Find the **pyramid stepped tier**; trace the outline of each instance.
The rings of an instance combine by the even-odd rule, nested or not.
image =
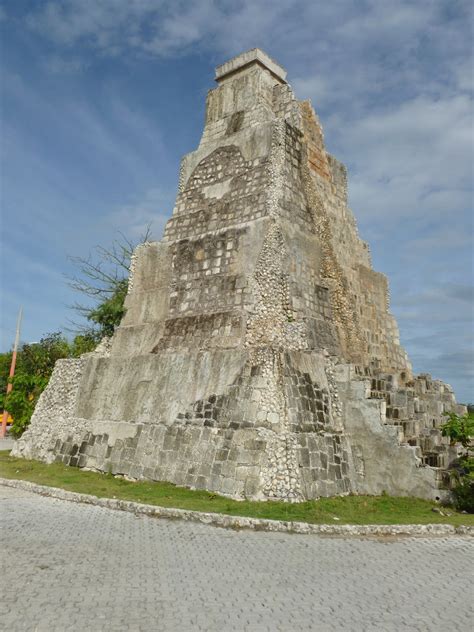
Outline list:
[[[439,433],[445,411],[461,411],[449,386],[425,376],[415,377],[400,341],[396,321],[389,311],[387,278],[372,269],[368,245],[359,238],[355,220],[347,204],[346,168],[326,151],[321,125],[310,103],[296,101],[282,67],[256,48],[217,67],[217,87],[208,93],[204,131],[198,148],[182,159],[176,204],[161,241],[140,245],[132,259],[125,315],[111,342],[77,360],[60,361],[25,433],[15,449],[15,454],[141,478],[169,481],[238,498],[297,500],[350,493],[387,493],[431,498],[442,494],[443,471],[458,454]]]

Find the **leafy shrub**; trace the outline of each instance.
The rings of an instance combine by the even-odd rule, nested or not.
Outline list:
[[[86,332],[88,333],[76,335],[70,347],[71,356],[78,357],[85,353],[92,352],[100,341],[100,334],[93,332]]]
[[[460,510],[470,513],[474,513],[474,458],[468,456],[464,456],[458,460],[451,470],[453,484],[452,495],[453,493],[455,507]]]
[[[452,444],[461,443],[465,449],[470,445],[471,439],[474,435],[474,419],[471,415],[467,414],[461,417],[452,412],[446,414],[448,417],[448,421],[441,426],[442,435],[450,438]]]
[[[452,492],[456,508],[470,513],[474,513],[474,458],[470,457],[467,449],[465,455],[460,458],[452,465],[450,470],[452,485]],[[460,443],[464,448],[468,449],[474,435],[474,419],[471,412],[461,417],[452,412],[447,414],[448,420],[441,428],[443,436],[449,437],[452,444]]]

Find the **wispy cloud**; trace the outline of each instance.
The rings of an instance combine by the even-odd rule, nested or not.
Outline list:
[[[149,229],[151,234],[151,238],[155,240],[161,239],[165,224],[170,215],[170,210],[173,204],[176,191],[170,191],[166,192],[158,188],[153,188],[145,192],[143,197],[129,204],[121,206],[104,217],[103,222],[104,226],[108,228],[110,232],[116,231],[120,232],[129,237],[132,241],[136,241]]]
[[[65,47],[84,46],[104,54],[117,54],[143,51],[158,56],[174,55],[189,52],[189,47],[196,46],[203,50],[231,52],[246,46],[264,45],[281,41],[282,48],[291,43],[294,47],[287,52],[300,54],[310,45],[310,52],[320,52],[322,61],[338,66],[377,45],[371,57],[366,58],[365,67],[378,68],[382,59],[384,67],[397,69],[401,60],[414,56],[421,47],[430,45],[429,38],[444,35],[446,47],[456,50],[459,46],[456,28],[459,20],[469,16],[469,2],[456,1],[456,11],[450,11],[447,3],[441,2],[400,0],[396,3],[381,3],[375,0],[335,0],[330,3],[316,3],[310,0],[290,0],[276,3],[271,0],[236,0],[231,3],[225,0],[201,0],[198,4],[183,0],[131,0],[127,2],[112,2],[108,0],[96,0],[92,3],[79,0],[51,0],[28,13],[26,22],[29,28]],[[383,51],[389,49],[392,57],[383,60]]]
[[[436,98],[418,97],[379,111],[375,108],[364,116],[351,121],[351,125],[338,126],[339,116],[331,122],[331,129],[335,129],[338,145],[346,144],[345,150],[355,168],[350,183],[351,202],[362,219],[383,215],[386,221],[398,221],[404,216],[412,217],[429,213],[435,215],[458,212],[469,207],[471,199],[471,184],[473,145],[472,101],[465,94]]]
[[[44,68],[48,73],[60,75],[65,75],[83,72],[86,68],[88,64],[82,59],[76,57],[76,58],[65,59],[58,55],[52,55],[44,58],[41,63]]]
[[[107,55],[117,55],[130,50],[139,51],[159,55],[165,55],[199,40],[203,35],[205,19],[214,3],[205,1],[198,4],[179,1],[172,3],[155,0],[132,0],[128,2],[110,2],[110,0],[97,0],[92,3],[75,0],[66,0],[62,2],[50,2],[29,14],[26,21],[29,28],[63,46],[70,48],[80,45]]]

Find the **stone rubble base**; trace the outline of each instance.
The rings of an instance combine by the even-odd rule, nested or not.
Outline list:
[[[138,515],[146,515],[152,517],[170,519],[179,519],[213,525],[218,527],[259,531],[322,535],[347,537],[354,536],[442,536],[458,535],[474,536],[474,528],[469,526],[455,526],[447,524],[429,524],[419,525],[415,524],[399,525],[353,525],[311,524],[303,522],[271,520],[195,511],[149,505],[123,500],[97,497],[92,495],[73,492],[20,480],[0,478],[0,485],[19,489],[58,499],[129,512]]]

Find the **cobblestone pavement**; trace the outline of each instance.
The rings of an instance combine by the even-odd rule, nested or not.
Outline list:
[[[0,487],[1,544],[1,572],[0,629],[11,631],[121,631],[273,631],[297,632],[306,630],[325,631],[470,631],[469,590],[474,544],[464,537],[385,540],[328,538],[300,535],[226,530],[196,523],[162,520],[58,500],[7,487]]]

